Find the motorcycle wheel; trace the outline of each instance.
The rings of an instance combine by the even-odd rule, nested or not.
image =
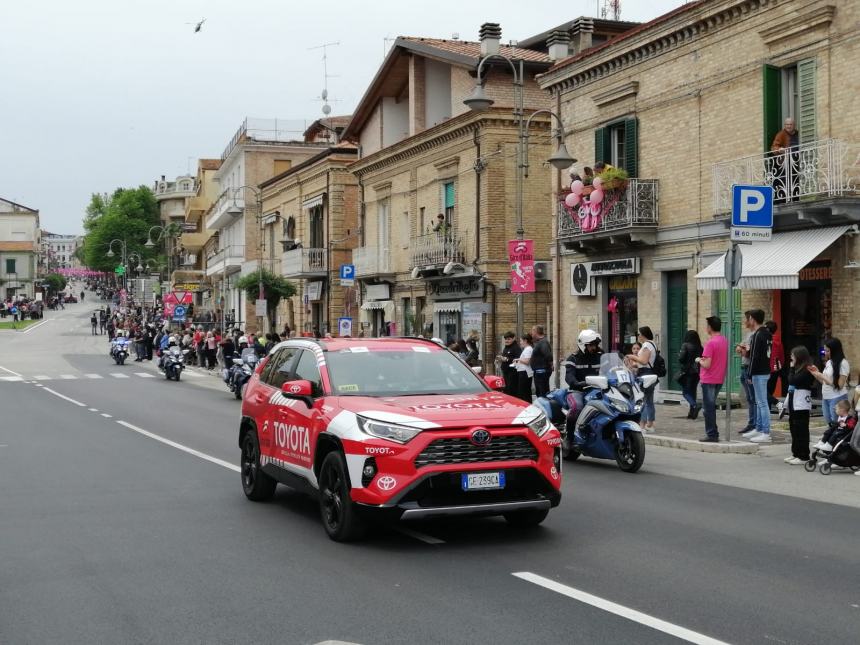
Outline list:
[[[164,372],[165,374],[165,379],[167,380],[171,380],[170,371],[169,369],[165,368]]]
[[[181,374],[181,370],[180,370],[176,372],[175,377],[175,379],[178,383],[180,380]]]
[[[125,358],[121,356],[120,356],[117,361],[118,365],[124,365],[124,362]]]
[[[644,461],[645,451],[645,445],[644,438],[640,432],[627,432],[624,441],[616,445],[616,459],[618,466],[623,472],[634,473],[638,471]]]
[[[238,385],[232,389],[235,397],[238,401],[242,399],[243,390],[244,386],[238,386]]]

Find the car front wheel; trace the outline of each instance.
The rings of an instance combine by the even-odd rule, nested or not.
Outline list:
[[[366,530],[366,526],[350,496],[350,488],[344,455],[337,451],[333,451],[326,456],[321,467],[319,480],[320,508],[323,524],[328,536],[333,540],[341,542],[351,541],[361,538]]]
[[[267,501],[273,497],[277,483],[274,479],[262,471],[259,459],[260,455],[258,439],[254,430],[247,432],[242,442],[241,459],[241,476],[243,491],[247,498],[253,501]]]

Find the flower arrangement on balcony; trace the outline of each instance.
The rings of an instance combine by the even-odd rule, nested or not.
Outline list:
[[[588,187],[580,178],[572,181],[568,192],[563,193],[560,197],[565,210],[571,218],[584,233],[593,232],[599,228],[605,214],[609,212],[622,197],[627,188],[628,182],[628,173],[622,169],[611,167],[598,174]]]

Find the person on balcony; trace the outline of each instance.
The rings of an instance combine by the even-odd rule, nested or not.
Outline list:
[[[443,213],[439,213],[437,216],[437,221],[433,228],[433,232],[439,233],[443,235],[447,234],[449,230],[449,225]]]
[[[786,203],[786,201],[792,201],[799,196],[800,179],[799,174],[799,154],[797,150],[799,143],[799,133],[796,128],[794,119],[790,117],[785,119],[783,128],[775,135],[771,147],[771,157],[768,161],[772,164],[773,183],[775,203]]]

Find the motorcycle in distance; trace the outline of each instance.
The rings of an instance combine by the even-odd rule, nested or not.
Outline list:
[[[111,341],[110,355],[117,365],[124,365],[125,360],[129,357],[129,346],[131,342],[130,339],[124,336],[118,336]]]
[[[185,366],[185,356],[189,350],[181,350],[177,347],[169,347],[164,352],[160,368],[165,374],[166,379],[180,381],[181,374]]]
[[[230,390],[234,395],[236,399],[243,400],[245,387],[253,375],[259,360],[256,354],[252,351],[246,350],[241,358],[234,358],[232,367],[227,372],[225,379]]]
[[[636,473],[644,462],[645,444],[639,422],[644,402],[644,389],[655,385],[658,379],[656,375],[637,376],[625,366],[622,357],[615,353],[608,353],[601,356],[600,375],[586,377],[587,389],[584,395],[584,404],[581,411],[577,410],[576,398],[572,392],[563,389],[554,391],[536,400],[535,404],[542,408],[562,435],[562,454],[565,459],[573,461],[582,455],[600,459],[614,460],[623,472]]]

